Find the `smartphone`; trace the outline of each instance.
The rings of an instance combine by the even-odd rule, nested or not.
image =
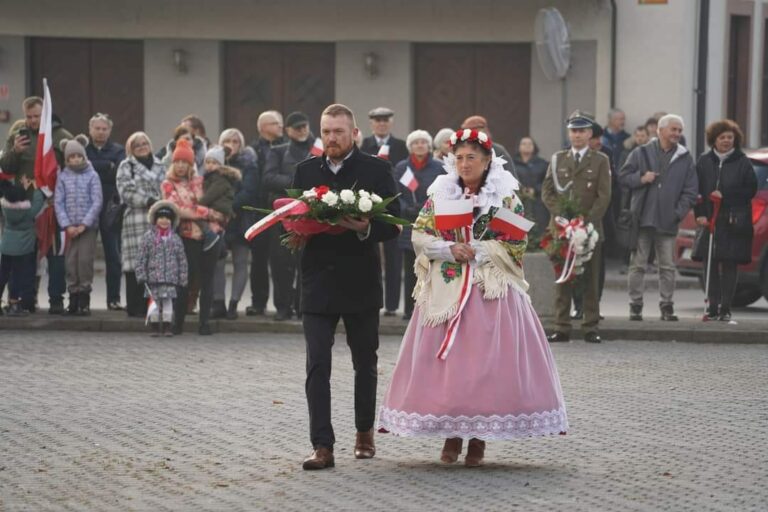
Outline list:
[[[25,137],[31,140],[32,136],[32,134],[28,127],[23,127],[18,131],[18,135],[24,137]]]

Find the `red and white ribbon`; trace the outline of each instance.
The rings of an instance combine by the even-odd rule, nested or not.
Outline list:
[[[437,358],[441,360],[445,360],[455,342],[461,320],[462,313],[468,301],[471,292],[473,273],[473,267],[467,262],[462,285],[457,311],[453,318],[449,321],[447,331],[438,351]],[[465,233],[465,240],[470,241],[472,235],[470,226],[464,227]]]
[[[299,200],[294,200],[275,210],[251,226],[245,233],[245,238],[250,241],[256,236],[279,222],[290,214],[292,209],[303,202]]]

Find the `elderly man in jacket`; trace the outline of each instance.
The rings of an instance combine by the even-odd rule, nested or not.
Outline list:
[[[658,125],[658,137],[637,148],[631,153],[619,174],[620,184],[631,191],[630,209],[638,220],[637,244],[632,250],[629,273],[630,320],[642,320],[644,281],[645,273],[651,251],[654,247],[659,268],[659,282],[661,319],[667,321],[677,321],[673,306],[673,297],[675,286],[675,267],[673,257],[678,225],[695,203],[698,191],[698,182],[695,165],[692,155],[680,142],[684,128],[683,118],[669,113],[661,118]]]

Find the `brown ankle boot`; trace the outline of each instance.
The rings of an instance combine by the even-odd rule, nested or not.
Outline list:
[[[374,432],[372,428],[368,431],[364,432],[357,432],[354,450],[355,459],[369,459],[375,457]]]
[[[449,464],[455,463],[458,459],[458,456],[461,454],[463,441],[461,438],[450,438],[446,439],[442,450],[440,458],[442,462]]]
[[[469,439],[467,454],[465,458],[465,466],[470,467],[477,467],[482,465],[484,456],[484,453],[486,442],[475,438]]]

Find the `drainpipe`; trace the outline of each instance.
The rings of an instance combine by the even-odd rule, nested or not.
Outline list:
[[[612,11],[611,12],[611,60],[610,83],[610,107],[611,109],[615,108],[616,86],[616,71],[617,25],[617,8],[615,0],[610,1]]]
[[[696,116],[695,149],[697,153],[701,153],[704,149],[705,128],[706,122],[706,100],[707,78],[708,49],[709,16],[710,8],[710,4],[709,0],[700,0],[699,11],[698,44],[697,83],[695,90],[696,98]]]

